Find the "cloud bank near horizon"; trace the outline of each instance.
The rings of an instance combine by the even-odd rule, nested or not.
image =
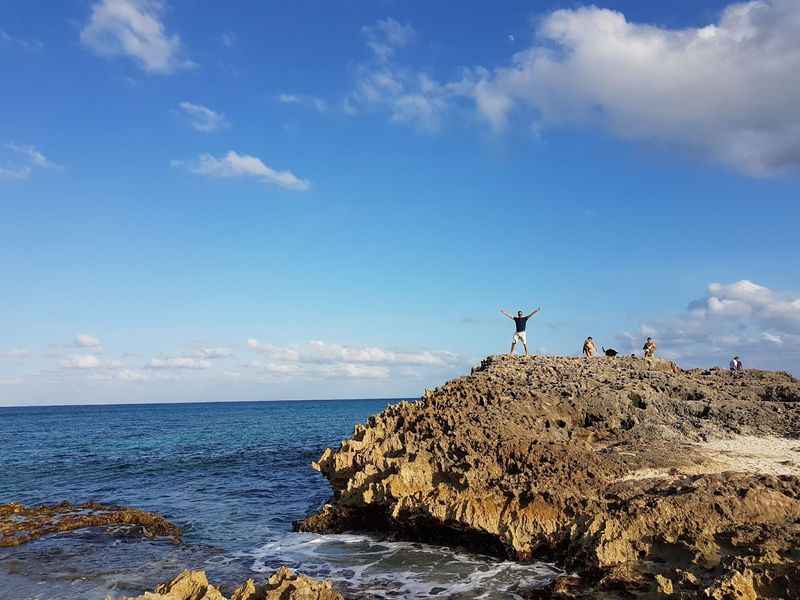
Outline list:
[[[704,297],[691,301],[684,312],[667,318],[644,321],[636,333],[626,332],[617,337],[624,352],[639,352],[643,336],[654,336],[659,344],[659,355],[692,366],[706,366],[710,364],[724,364],[735,354],[741,355],[747,366],[759,365],[763,368],[789,369],[796,373],[800,372],[800,294],[774,290],[746,279],[731,283],[710,283]]]

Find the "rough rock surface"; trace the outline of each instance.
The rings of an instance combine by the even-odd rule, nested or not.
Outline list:
[[[16,546],[47,535],[91,527],[106,527],[117,526],[128,532],[134,531],[148,537],[168,537],[179,543],[181,539],[181,530],[160,515],[132,508],[118,507],[92,503],[74,505],[67,502],[63,502],[56,505],[29,507],[16,503],[0,504],[0,547]]]
[[[284,566],[279,569],[262,584],[256,584],[251,578],[231,593],[230,600],[343,600],[342,596],[334,590],[329,582],[315,580],[299,574]],[[157,586],[153,592],[147,592],[141,596],[122,600],[227,600],[220,590],[208,582],[205,572],[186,570],[168,583]]]
[[[620,357],[593,359],[503,356],[486,358],[472,373],[427,393],[419,402],[394,404],[361,426],[337,450],[327,449],[315,465],[331,483],[335,496],[319,512],[296,524],[298,529],[325,533],[354,529],[386,530],[415,539],[474,546],[521,560],[552,559],[580,577],[558,579],[546,590],[531,591],[531,597],[800,598],[800,478],[789,475],[776,476],[722,469],[704,445],[718,439],[797,438],[800,433],[800,383],[787,374],[755,371],[735,375],[718,369],[683,371],[665,360]],[[728,456],[728,464],[737,465],[736,456]]]

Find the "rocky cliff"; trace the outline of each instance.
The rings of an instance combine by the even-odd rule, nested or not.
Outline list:
[[[667,361],[631,358],[595,359],[502,356],[488,358],[470,374],[426,393],[420,401],[391,406],[356,429],[338,450],[327,449],[315,465],[330,482],[334,494],[331,503],[296,525],[301,531],[334,532],[352,529],[379,529],[411,538],[464,545],[522,560],[553,559],[581,579],[564,579],[530,595],[616,597],[800,598],[800,440],[800,383],[787,374],[753,371],[738,375],[719,370],[683,371]]]

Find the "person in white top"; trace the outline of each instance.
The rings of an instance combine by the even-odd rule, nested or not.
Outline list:
[[[738,356],[734,356],[731,360],[729,364],[730,371],[733,373],[738,372],[743,370],[743,366],[741,361]]]

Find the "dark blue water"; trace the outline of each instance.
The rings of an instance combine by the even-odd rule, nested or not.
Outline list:
[[[185,568],[205,569],[213,580],[229,587],[249,577],[260,578],[285,563],[310,575],[331,578],[341,590],[364,597],[513,598],[515,588],[543,582],[554,573],[547,565],[519,565],[430,545],[386,542],[369,535],[321,536],[291,533],[291,523],[327,501],[331,492],[326,480],[309,466],[327,446],[336,446],[352,433],[355,424],[384,409],[389,400],[322,401],[22,408],[0,408],[0,503],[16,501],[27,504],[94,501],[131,506],[161,513],[184,530],[183,544],[113,536],[101,530],[87,530],[54,536],[12,549],[0,549],[0,598],[100,599],[137,594]]]

